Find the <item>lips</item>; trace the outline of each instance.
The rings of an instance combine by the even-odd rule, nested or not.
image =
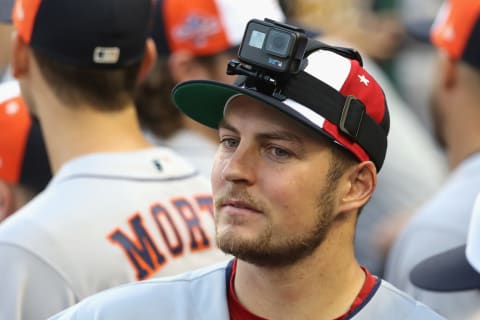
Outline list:
[[[254,206],[249,203],[242,200],[232,199],[228,199],[223,201],[222,202],[222,207],[232,207],[236,209],[243,209],[252,211],[260,213],[262,212]]]

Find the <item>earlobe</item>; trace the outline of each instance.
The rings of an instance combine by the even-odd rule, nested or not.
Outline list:
[[[377,175],[375,165],[370,161],[365,161],[353,167],[347,177],[348,183],[340,204],[340,212],[346,212],[354,210],[357,210],[365,205],[369,200],[375,189],[377,181]]]
[[[13,40],[12,38],[13,43],[12,48],[12,63],[11,61],[12,69],[12,73],[15,78],[19,79],[27,74],[29,69],[29,47],[18,34],[19,33],[14,33]]]

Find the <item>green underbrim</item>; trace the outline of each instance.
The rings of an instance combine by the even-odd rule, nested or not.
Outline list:
[[[236,94],[242,92],[239,88],[223,84],[210,81],[202,81],[191,81],[182,83],[176,86],[173,91],[172,96],[174,102],[179,109],[188,116],[200,123],[212,128],[218,128],[218,124],[222,120],[224,107],[229,98]]]

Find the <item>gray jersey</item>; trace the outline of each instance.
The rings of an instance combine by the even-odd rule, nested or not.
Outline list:
[[[418,289],[412,285],[409,279],[409,274],[415,265],[427,258],[434,255],[466,243],[469,222],[475,199],[480,190],[480,152],[471,156],[460,164],[435,196],[423,206],[407,225],[395,242],[390,252],[385,274],[385,278],[394,285],[410,294],[417,299],[425,303],[441,314],[452,320],[461,320],[466,319],[478,309],[480,295],[477,290],[454,293],[437,293]]]
[[[213,202],[208,181],[198,175],[190,165],[168,149],[152,148],[141,151],[120,153],[97,153],[75,159],[65,164],[42,193],[0,225],[0,320],[31,319],[44,319],[96,292],[125,283],[160,276],[172,275],[227,259],[226,255],[216,248],[214,238]]]
[[[106,291],[88,298],[77,305],[51,318],[51,320],[129,320],[158,319],[181,320],[229,320],[229,315],[227,297],[227,287],[229,264],[223,263],[214,266],[205,268],[174,277],[151,280],[123,286]],[[444,319],[420,303],[395,288],[385,281],[380,280],[372,293],[347,319],[362,320],[382,319],[395,320],[431,320]]]

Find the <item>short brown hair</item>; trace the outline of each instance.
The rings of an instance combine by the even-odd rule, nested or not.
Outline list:
[[[171,92],[176,84],[170,73],[168,63],[169,57],[160,55],[157,58],[155,65],[144,80],[138,85],[135,97],[135,103],[141,124],[157,136],[161,138],[168,138],[182,127],[182,114],[172,101]],[[221,53],[212,55],[202,56],[195,56],[196,61],[203,65],[208,69],[213,69]]]
[[[105,111],[113,111],[123,109],[125,105],[133,101],[134,92],[140,65],[140,63],[120,69],[107,70],[99,69],[78,67],[61,63],[42,53],[32,48],[34,57],[44,78],[58,97],[65,105],[72,106],[82,104],[92,105],[97,109]]]

